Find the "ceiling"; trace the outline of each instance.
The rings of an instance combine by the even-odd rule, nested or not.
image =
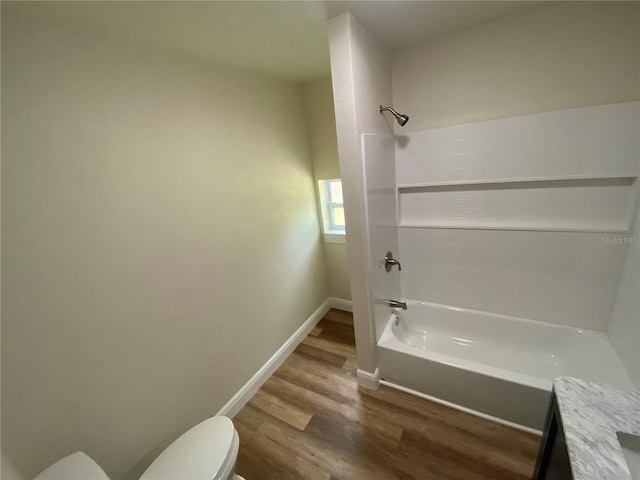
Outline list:
[[[262,0],[258,1],[113,1],[91,2],[48,1],[44,2],[2,2],[2,15],[21,14],[35,16],[44,21],[72,29],[88,29],[126,41],[149,44],[172,51],[293,81],[303,81],[330,75],[326,19],[347,11],[351,12],[382,43],[393,49],[405,47],[458,30],[488,22],[536,6],[541,2],[517,1],[286,1]]]

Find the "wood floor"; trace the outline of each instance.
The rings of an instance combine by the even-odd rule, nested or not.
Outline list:
[[[314,479],[337,480],[356,479],[477,480],[526,479],[531,477],[539,442],[539,437],[490,422],[384,386],[376,391],[357,387],[354,338],[351,314],[332,309],[234,419],[240,438],[240,449],[236,471],[248,480],[273,479]]]

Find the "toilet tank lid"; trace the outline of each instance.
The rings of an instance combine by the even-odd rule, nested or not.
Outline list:
[[[210,418],[198,424],[182,435],[165,449],[148,468],[140,478],[140,480],[182,479],[199,480],[211,480],[217,478],[217,473],[230,461],[236,461],[231,456],[235,429],[231,420],[225,417],[220,416]]]
[[[34,480],[109,480],[108,476],[96,462],[83,452],[79,451],[61,459],[40,473]]]

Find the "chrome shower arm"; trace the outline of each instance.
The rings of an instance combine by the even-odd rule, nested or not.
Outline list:
[[[388,111],[392,113],[400,126],[403,126],[408,122],[409,118],[407,115],[401,114],[397,112],[391,107],[385,107],[381,105],[379,105],[379,111],[381,115],[383,111]]]
[[[384,107],[381,105],[380,104],[379,109],[380,112],[389,111],[396,116],[396,117],[400,115],[400,114],[391,107]]]

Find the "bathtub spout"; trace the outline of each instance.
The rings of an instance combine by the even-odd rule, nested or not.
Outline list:
[[[381,303],[390,307],[395,308],[400,308],[404,310],[407,310],[407,306],[406,302],[399,301],[397,300],[390,299],[388,300],[382,300]]]

